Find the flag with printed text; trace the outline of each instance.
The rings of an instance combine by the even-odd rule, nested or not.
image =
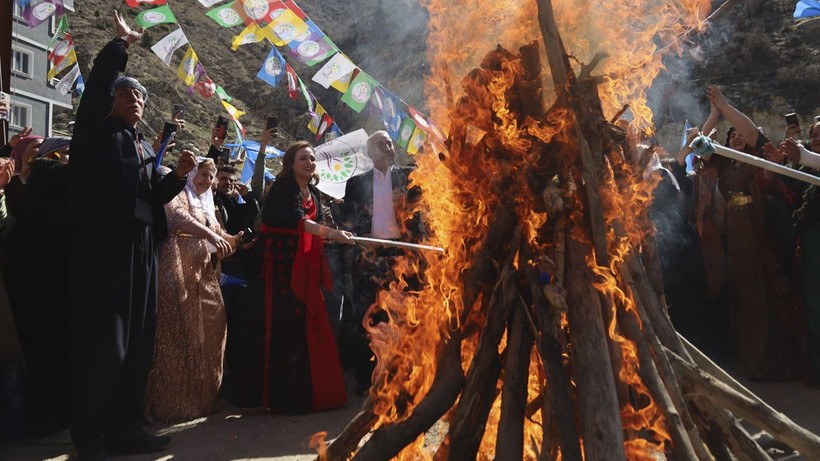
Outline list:
[[[134,21],[138,25],[146,29],[159,24],[170,23],[177,23],[177,20],[170,8],[166,5],[163,6],[143,11],[137,15]]]

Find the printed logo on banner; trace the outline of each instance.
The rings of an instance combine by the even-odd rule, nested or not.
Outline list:
[[[163,51],[164,51],[166,55],[176,49],[176,46],[179,41],[183,36],[181,35],[176,35],[163,44]]]
[[[270,8],[267,0],[245,0],[243,4],[244,10],[249,17],[254,20],[257,21],[264,19],[268,13]]]
[[[166,15],[160,12],[146,12],[142,18],[148,23],[160,23],[166,19]]]
[[[408,125],[405,125],[403,129],[401,130],[400,135],[400,139],[403,143],[407,143],[410,139],[413,133],[413,127]]]
[[[65,56],[69,52],[71,45],[70,41],[69,40],[65,40],[60,42],[59,43],[55,48],[53,51],[54,55],[59,56]]]
[[[297,34],[297,30],[295,26],[289,23],[281,23],[274,26],[273,31],[281,40],[285,42],[289,42],[293,40]]]
[[[351,90],[351,96],[353,100],[359,103],[366,103],[369,99],[371,97],[372,89],[369,83],[364,81],[356,84]]]
[[[195,61],[193,57],[186,58],[183,64],[183,68],[186,75],[193,75],[194,73],[195,65]]]
[[[298,35],[293,39],[295,40],[293,41],[302,42],[306,41],[310,39],[312,35],[312,31],[308,28],[309,29],[305,29],[298,33]]]
[[[241,44],[249,44],[258,42],[256,34],[252,32],[249,32],[242,37]]]
[[[37,5],[32,9],[32,15],[37,19],[42,21],[46,19],[50,16],[55,12],[57,8],[54,4],[45,2]]]
[[[265,72],[269,75],[273,76],[277,76],[281,75],[284,69],[280,60],[272,56],[266,60],[265,65]]]
[[[350,178],[356,169],[356,153],[351,150],[337,156],[327,159],[326,154],[320,153],[320,156],[326,156],[325,160],[330,166],[329,170],[319,169],[319,175],[321,180],[331,182],[345,182]]]
[[[323,76],[325,76],[329,81],[333,81],[338,80],[341,76],[341,70],[342,68],[340,64],[336,63],[329,64],[329,65],[324,66],[321,70]]]
[[[269,13],[268,18],[271,22],[272,21],[276,19],[288,11],[286,8],[277,8],[275,9]]]
[[[313,57],[321,51],[320,45],[316,42],[312,40],[308,40],[301,43],[297,48],[297,52],[302,56],[308,58]]]
[[[397,132],[400,128],[402,119],[397,112],[393,98],[385,98],[384,103],[384,113],[389,120],[389,125],[388,127],[391,132]]]
[[[222,21],[227,24],[231,24],[235,25],[241,23],[242,21],[241,17],[233,9],[225,8],[218,11],[217,14]]]

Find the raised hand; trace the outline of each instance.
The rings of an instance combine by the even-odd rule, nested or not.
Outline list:
[[[187,176],[189,172],[195,168],[197,164],[195,155],[191,151],[187,150],[183,150],[180,155],[176,169],[176,174],[179,179],[183,178]]]
[[[6,158],[0,160],[0,189],[4,188],[10,181],[14,173],[14,164],[13,160]]]
[[[800,150],[796,142],[792,138],[787,138],[782,142],[780,146],[780,150],[790,161],[795,162],[799,162],[801,155]]]
[[[709,85],[706,90],[706,94],[710,101],[717,109],[721,111],[727,106],[728,106],[728,102],[718,86],[714,85]]]
[[[135,30],[130,28],[127,24],[124,17],[120,15],[118,11],[114,10],[114,20],[117,33],[117,37],[126,40],[127,43],[131,44],[136,42],[142,38],[145,29],[141,27]]]
[[[19,140],[30,135],[33,129],[32,127],[24,127],[20,132],[12,136],[9,141],[9,145],[13,148]]]
[[[222,137],[221,129],[215,126],[211,130],[211,145],[218,149],[225,142],[225,137]]]

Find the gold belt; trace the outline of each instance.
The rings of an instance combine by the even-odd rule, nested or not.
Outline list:
[[[742,193],[729,192],[730,197],[726,204],[729,209],[740,209],[745,207],[753,203],[753,198],[749,195]]]

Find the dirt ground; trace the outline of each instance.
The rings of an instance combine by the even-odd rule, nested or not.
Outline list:
[[[172,434],[173,440],[168,450],[150,455],[117,457],[123,461],[210,460],[297,461],[315,459],[315,452],[307,446],[309,438],[319,431],[328,432],[328,438],[336,437],[362,405],[362,398],[350,395],[348,404],[339,410],[302,416],[272,415],[260,409],[239,409],[225,402],[214,415],[183,424],[151,427],[154,432]],[[820,433],[820,390],[812,390],[797,382],[779,383],[745,383],[746,386],[776,409],[784,413],[799,424],[815,433]],[[11,444],[6,441],[0,449],[0,461],[68,460],[72,448],[66,439],[63,443],[49,444],[16,443]],[[788,456],[784,454],[775,458],[791,461],[805,459],[794,455]]]

